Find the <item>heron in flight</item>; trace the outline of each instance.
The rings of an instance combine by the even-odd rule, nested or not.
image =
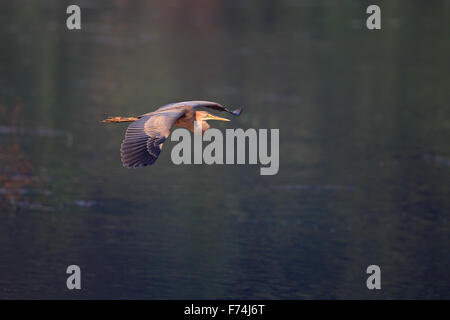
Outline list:
[[[220,111],[224,111],[236,116],[241,114],[242,108],[232,111],[221,105],[215,102],[205,101],[186,101],[165,105],[156,110],[156,111],[144,114],[138,117],[109,117],[101,122],[110,123],[132,122],[128,127],[125,134],[125,138],[121,145],[121,159],[124,167],[131,168],[135,168],[154,164],[160,153],[164,142],[170,134],[170,130],[175,126],[187,128],[194,133],[194,121],[197,121],[197,125],[201,126],[202,134],[211,126],[205,121],[210,120],[231,121],[228,119],[216,116],[205,111],[196,110],[201,107],[208,108]]]

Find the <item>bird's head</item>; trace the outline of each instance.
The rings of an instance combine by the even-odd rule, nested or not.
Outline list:
[[[196,111],[195,118],[196,121],[202,124],[202,132],[204,132],[211,127],[209,125],[206,121],[210,120],[227,121],[231,121],[228,119],[216,116],[205,111]]]
[[[219,117],[209,113],[206,111],[196,111],[196,121],[202,121],[213,120],[226,121],[230,121],[230,120],[225,118]]]

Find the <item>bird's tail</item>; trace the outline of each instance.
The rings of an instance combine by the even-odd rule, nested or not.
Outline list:
[[[129,122],[133,122],[139,119],[138,117],[123,117],[118,116],[114,117],[110,117],[106,119],[102,120],[102,122],[107,123],[114,123]]]

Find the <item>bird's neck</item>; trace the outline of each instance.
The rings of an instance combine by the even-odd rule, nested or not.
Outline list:
[[[194,128],[194,122],[191,120],[187,120],[184,116],[176,121],[175,126],[179,127],[183,127],[188,129],[189,130],[193,133],[195,133]],[[201,125],[202,133],[203,134],[206,130],[210,128],[209,124],[205,121],[199,121]]]

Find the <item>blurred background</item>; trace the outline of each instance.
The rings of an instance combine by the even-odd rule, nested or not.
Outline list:
[[[188,1],[92,1],[20,1],[1,1],[0,5],[0,299],[32,298],[71,299],[387,299],[450,298],[450,214],[450,110],[449,105],[450,1],[316,1],[308,0],[256,1],[200,0]],[[127,125],[106,125],[99,122],[107,116],[137,116],[165,104],[185,100],[212,100],[231,107],[245,106],[244,114],[228,123],[213,123],[217,128],[280,128],[280,170],[276,176],[259,176],[259,165],[174,165],[169,158],[174,142],[168,142],[155,166],[132,170],[122,168],[119,149]],[[382,31],[371,31],[366,28],[366,7],[372,3],[381,6]],[[72,3],[81,6],[81,31],[66,29],[66,7]],[[66,289],[66,268],[73,263],[82,269],[81,291]],[[381,267],[381,290],[368,291],[366,268],[373,263]]]

